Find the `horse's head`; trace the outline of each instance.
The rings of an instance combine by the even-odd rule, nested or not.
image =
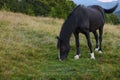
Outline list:
[[[62,61],[66,59],[68,55],[68,53],[70,49],[70,48],[69,44],[66,43],[58,37],[57,36],[58,42],[57,43],[57,47],[59,50],[58,57],[60,61]]]

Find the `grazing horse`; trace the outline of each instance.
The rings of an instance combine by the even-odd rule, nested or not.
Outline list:
[[[83,33],[86,37],[89,49],[90,49],[91,57],[91,59],[95,59],[94,54],[92,47],[92,45],[90,39],[90,33],[88,32],[92,32],[94,34],[96,42],[96,45],[95,50],[98,50],[101,54],[102,52],[102,41],[103,27],[105,23],[105,13],[112,13],[118,6],[118,2],[113,8],[109,9],[105,9],[97,5],[88,6],[88,7],[83,6],[79,5],[73,9],[74,10],[70,13],[65,21],[62,26],[59,37],[57,37],[58,40],[57,47],[59,50],[60,54],[58,54],[59,56],[59,60],[63,60],[67,58],[70,48],[70,38],[72,33],[73,33],[75,38],[76,44],[76,54],[74,58],[77,59],[79,59],[80,53],[80,48],[79,44],[80,46],[79,39],[79,33]],[[99,46],[98,43],[98,35],[97,30],[99,30]]]

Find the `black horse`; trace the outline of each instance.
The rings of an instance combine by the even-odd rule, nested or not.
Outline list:
[[[78,59],[79,59],[80,54],[79,37],[79,33],[83,33],[86,37],[89,49],[90,49],[91,57],[91,59],[95,59],[94,54],[92,47],[91,41],[90,40],[90,36],[89,32],[93,32],[94,36],[95,36],[96,44],[96,50],[98,50],[101,54],[102,52],[102,40],[103,28],[105,21],[105,13],[112,13],[117,8],[118,4],[118,2],[113,8],[109,9],[105,9],[97,5],[88,6],[88,7],[83,6],[79,5],[73,9],[73,10],[68,16],[66,20],[62,26],[61,31],[59,37],[57,37],[58,39],[57,48],[60,50],[59,59],[62,60],[66,59],[68,55],[70,48],[70,38],[72,33],[74,34],[76,42],[76,47],[77,51],[76,52],[76,56],[73,58]],[[98,35],[97,30],[99,30],[99,46],[98,43]]]

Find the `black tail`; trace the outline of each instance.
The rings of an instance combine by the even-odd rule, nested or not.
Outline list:
[[[114,12],[116,8],[117,8],[119,4],[117,3],[113,8],[109,9],[104,9],[105,14],[106,13],[110,13]]]

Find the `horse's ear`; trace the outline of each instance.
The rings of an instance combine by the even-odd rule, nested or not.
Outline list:
[[[59,41],[60,39],[57,35],[56,38],[58,40],[57,45],[58,50],[60,46],[60,42]]]
[[[60,40],[61,39],[57,36],[56,35],[56,39]]]

